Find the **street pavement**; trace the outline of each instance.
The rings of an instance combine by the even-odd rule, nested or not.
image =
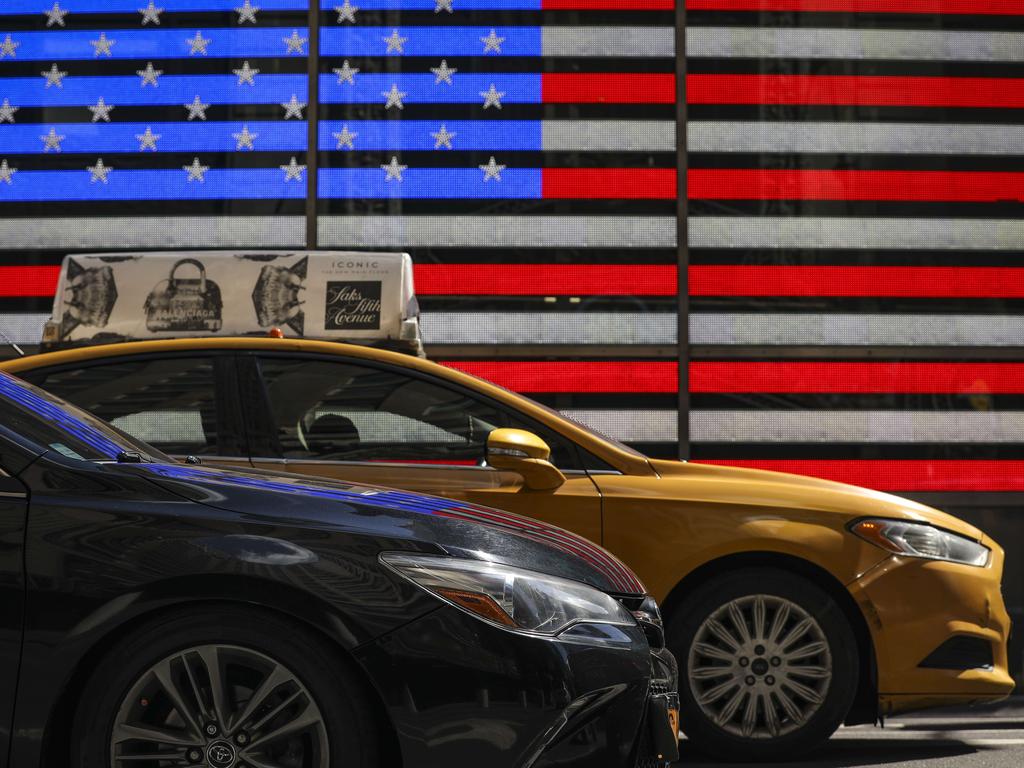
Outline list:
[[[756,765],[792,768],[870,768],[875,765],[890,768],[1024,768],[1024,703],[957,710],[938,710],[886,720],[885,728],[866,726],[841,728],[824,747],[796,761]],[[716,762],[690,748],[685,740],[681,744],[681,765],[690,768],[723,768],[734,764]]]

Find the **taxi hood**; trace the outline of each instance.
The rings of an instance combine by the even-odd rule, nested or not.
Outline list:
[[[985,537],[982,531],[952,515],[901,497],[852,485],[806,476],[755,469],[665,460],[650,460],[651,465],[662,478],[657,484],[661,494],[681,499],[816,511],[850,520],[865,517],[877,517],[922,522],[980,541]]]
[[[185,465],[140,463],[120,466],[122,470],[141,475],[165,489],[200,504],[291,526],[375,536],[383,540],[405,539],[441,549],[455,556],[499,562],[582,582],[608,593],[623,595],[644,595],[644,586],[627,566],[602,548],[566,530],[508,513],[456,500],[384,488],[254,470],[237,470]]]

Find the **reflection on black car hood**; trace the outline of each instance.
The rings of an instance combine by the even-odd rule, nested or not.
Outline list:
[[[505,512],[456,500],[390,489],[325,480],[294,477],[244,470],[229,470],[173,464],[134,464],[130,469],[201,503],[238,512],[245,512],[255,504],[250,494],[280,497],[261,508],[276,511],[283,517],[294,515],[290,502],[301,501],[306,508],[323,504],[341,503],[436,521],[428,528],[436,543],[449,550],[454,547],[466,553],[583,581],[609,592],[634,595],[646,593],[644,587],[628,567],[604,549],[575,534],[544,523]],[[530,562],[521,560],[523,540],[544,546],[530,548]],[[494,535],[472,538],[458,532],[468,525],[470,530]],[[423,526],[418,526],[417,536],[423,536]]]

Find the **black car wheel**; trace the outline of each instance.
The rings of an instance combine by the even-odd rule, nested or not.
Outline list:
[[[669,644],[680,663],[681,728],[697,748],[711,756],[728,760],[761,761],[790,758],[825,742],[843,720],[852,702],[858,677],[857,646],[845,616],[830,596],[806,579],[776,569],[743,569],[715,578],[691,595],[675,610],[669,626]]]
[[[87,768],[169,768],[173,766],[200,766],[214,768],[369,768],[376,765],[377,728],[361,685],[325,641],[275,616],[226,607],[168,616],[121,641],[96,668],[86,687],[75,723],[75,764]]]

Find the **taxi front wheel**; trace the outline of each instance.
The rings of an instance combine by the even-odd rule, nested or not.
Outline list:
[[[843,612],[831,597],[808,580],[782,570],[767,568],[744,568],[716,577],[686,598],[674,612],[669,624],[669,644],[680,663],[680,706],[681,728],[696,748],[714,758],[745,761],[765,761],[791,758],[821,744],[834,732],[850,708],[858,680],[858,657],[855,639]]]

